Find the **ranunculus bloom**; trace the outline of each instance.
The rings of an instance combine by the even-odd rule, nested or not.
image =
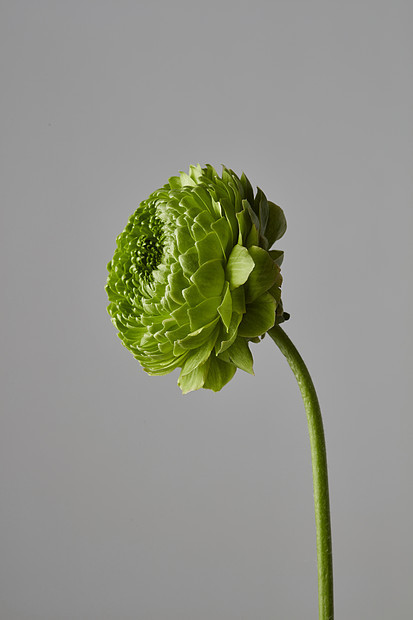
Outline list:
[[[178,383],[184,393],[204,387],[218,392],[233,376],[237,367],[252,374],[253,362],[248,341],[257,342],[273,325],[284,321],[280,288],[282,280],[280,268],[284,252],[270,249],[274,242],[285,233],[286,223],[282,209],[268,200],[259,188],[255,195],[250,183],[243,173],[240,178],[231,170],[224,168],[221,178],[211,165],[204,167],[190,166],[189,174],[181,173],[179,177],[172,177],[164,187],[154,192],[140,204],[117,239],[117,248],[108,268],[109,274],[106,288],[110,302],[108,311],[123,343],[150,375],[162,375],[181,367]]]

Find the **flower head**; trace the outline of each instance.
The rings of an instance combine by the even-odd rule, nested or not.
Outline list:
[[[123,343],[150,375],[162,375],[181,367],[178,384],[184,393],[203,387],[218,391],[232,378],[237,368],[252,373],[253,361],[248,341],[257,342],[271,327],[288,317],[282,310],[280,266],[283,258],[283,251],[269,249],[285,233],[286,223],[282,209],[268,200],[260,189],[254,194],[251,184],[243,173],[240,178],[231,170],[224,167],[221,177],[210,164],[202,168],[198,165],[190,167],[189,174],[181,173],[142,202],[130,218],[125,229],[117,238],[117,249],[108,266],[109,273],[106,288],[109,299],[108,311]]]

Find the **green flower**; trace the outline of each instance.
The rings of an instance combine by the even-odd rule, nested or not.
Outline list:
[[[183,393],[203,387],[218,391],[232,378],[237,368],[253,374],[253,361],[248,341],[257,342],[271,327],[287,318],[282,308],[280,267],[283,257],[283,251],[270,249],[274,242],[285,233],[286,223],[282,209],[268,200],[259,188],[255,194],[244,173],[240,178],[231,170],[224,167],[221,178],[213,167],[190,166],[189,174],[181,173],[179,177],[172,177],[164,187],[154,192],[140,204],[117,239],[117,248],[108,268],[109,274],[106,288],[109,299],[108,311],[123,343],[150,375],[163,375],[181,367],[178,383]]]

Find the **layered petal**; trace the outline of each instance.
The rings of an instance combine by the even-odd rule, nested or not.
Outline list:
[[[276,323],[286,319],[282,308],[280,267],[284,253],[271,249],[272,244],[284,234],[286,228],[285,217],[280,207],[269,201],[259,188],[255,194],[245,174],[239,177],[231,170],[224,167],[220,177],[213,166],[190,166],[188,174],[182,172],[142,202],[130,218],[124,230],[117,238],[117,248],[108,266],[107,292],[109,300],[108,311],[123,343],[150,375],[162,375],[181,367],[178,383],[184,393],[203,387],[218,391],[231,379],[237,368],[253,373],[253,362],[248,342],[255,341]]]

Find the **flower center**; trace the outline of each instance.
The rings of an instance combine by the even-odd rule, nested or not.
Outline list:
[[[136,270],[140,278],[146,282],[152,281],[152,273],[158,266],[162,259],[164,247],[164,235],[162,222],[153,213],[143,224],[139,235],[137,239],[134,259],[133,262]]]

